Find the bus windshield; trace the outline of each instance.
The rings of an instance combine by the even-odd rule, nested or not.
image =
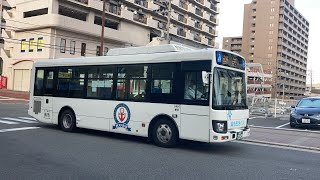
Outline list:
[[[246,93],[245,74],[246,73],[225,69],[219,68],[215,68],[214,71],[213,98],[213,109],[224,110],[226,110],[247,109]]]

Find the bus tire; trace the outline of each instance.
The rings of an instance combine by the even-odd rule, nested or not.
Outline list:
[[[152,136],[154,143],[158,146],[167,148],[172,147],[176,145],[178,140],[178,133],[177,129],[175,125],[172,121],[165,119],[160,119],[154,124],[152,132]]]
[[[67,132],[71,132],[75,130],[76,128],[76,118],[73,112],[69,109],[68,109],[64,111],[63,111],[59,119],[60,128],[64,131]]]

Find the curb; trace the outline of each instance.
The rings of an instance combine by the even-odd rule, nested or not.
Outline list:
[[[272,142],[263,141],[255,140],[245,139],[240,141],[246,142],[257,143],[259,144],[272,145],[283,147],[287,147],[291,148],[302,149],[307,150],[320,151],[320,148],[314,147],[301,146],[297,145],[287,144]]]
[[[268,129],[282,131],[280,130],[285,131],[300,132],[309,133],[320,134],[320,131],[315,131],[305,130],[293,129],[281,128],[269,127],[257,126],[249,125],[249,127],[260,129]]]

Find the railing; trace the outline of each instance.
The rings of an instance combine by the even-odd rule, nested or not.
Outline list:
[[[202,27],[200,23],[195,23],[195,27],[199,29],[202,29]]]
[[[217,12],[217,7],[213,4],[211,4],[210,7],[210,9],[215,10],[213,11]]]
[[[121,9],[120,11],[121,8],[117,6],[113,6],[107,5],[107,8],[106,9],[108,10],[106,11],[117,15],[121,15]]]
[[[194,35],[194,40],[200,42],[201,42],[201,39],[199,35]]]
[[[180,37],[181,36],[186,37],[186,32],[181,30],[178,30],[177,33]]]
[[[148,2],[143,0],[135,0],[135,4],[137,4],[141,6],[143,6],[147,8],[148,8]]]
[[[146,24],[147,22],[147,18],[141,15],[134,14],[133,19],[136,21]]]
[[[180,16],[179,14],[178,19],[178,21],[185,23],[187,23],[187,18],[183,17],[185,16]]]
[[[75,1],[86,4],[88,4],[88,0],[73,0]]]
[[[187,4],[186,2],[180,1],[179,3],[179,7],[180,7],[186,10],[188,9]]]

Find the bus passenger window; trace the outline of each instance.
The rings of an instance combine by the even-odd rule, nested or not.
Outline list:
[[[202,82],[201,73],[199,72],[186,72],[185,75],[185,82],[184,99],[187,100],[208,100],[208,87],[203,84]]]
[[[42,70],[37,70],[36,75],[34,90],[34,95],[37,96],[41,96],[43,92],[44,75],[44,70],[40,69]]]

